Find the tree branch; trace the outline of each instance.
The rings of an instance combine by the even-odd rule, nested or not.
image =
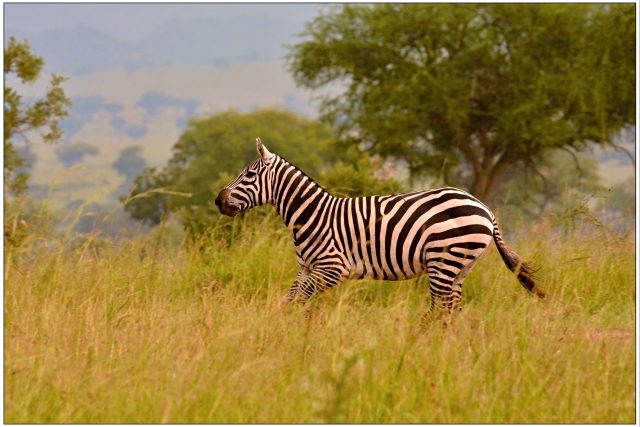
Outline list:
[[[576,155],[569,147],[563,146],[564,147],[559,147],[564,151],[565,151],[570,154],[574,161],[575,166],[578,173],[578,177],[580,181],[581,180],[583,179],[585,175],[584,171],[582,168]]]
[[[634,169],[634,175],[636,172],[636,164],[634,155],[627,149],[622,146],[617,144],[613,142],[610,142],[610,144],[616,151],[625,153],[629,158]]]
[[[456,146],[460,149],[465,158],[471,165],[476,176],[481,172],[482,168],[478,157],[466,139],[463,137],[461,132],[456,132],[455,142]]]
[[[507,150],[499,159],[497,163],[493,167],[489,176],[488,187],[494,191],[497,184],[511,166],[520,160],[518,156]]]
[[[492,167],[496,152],[496,146],[491,144],[488,135],[488,130],[486,125],[483,125],[478,132],[477,135],[483,150],[482,168],[487,169]]]
[[[556,194],[551,194],[549,182],[546,176],[536,167],[535,163],[531,162],[528,165],[535,175],[537,175],[542,181],[543,185],[542,198],[543,198],[542,202],[538,204],[538,215],[541,215],[546,209],[549,203]]]

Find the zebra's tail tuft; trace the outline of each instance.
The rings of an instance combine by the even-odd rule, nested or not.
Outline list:
[[[499,253],[505,264],[510,270],[516,274],[519,281],[526,290],[540,298],[545,298],[545,294],[537,288],[535,284],[534,275],[537,270],[534,270],[530,264],[523,261],[520,256],[510,249],[501,237],[499,229],[495,217],[492,219],[494,227],[493,237]]]

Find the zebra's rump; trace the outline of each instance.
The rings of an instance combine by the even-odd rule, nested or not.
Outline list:
[[[492,215],[488,208],[468,193],[452,188],[443,188],[428,191],[386,196],[377,196],[345,200],[353,200],[352,216],[357,219],[343,243],[349,249],[348,254],[352,267],[351,277],[365,277],[387,280],[404,280],[426,273],[428,269],[436,269],[444,275],[456,274],[462,260],[474,258],[486,248],[492,239],[493,232]],[[345,233],[336,232],[338,238],[345,237]]]

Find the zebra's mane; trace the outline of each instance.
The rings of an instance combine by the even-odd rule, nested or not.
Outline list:
[[[277,161],[280,161],[284,163],[286,167],[292,167],[295,171],[299,171],[303,176],[307,178],[308,184],[312,184],[318,187],[322,191],[331,195],[331,193],[314,179],[307,173],[303,170],[292,163],[280,155],[276,155]]]

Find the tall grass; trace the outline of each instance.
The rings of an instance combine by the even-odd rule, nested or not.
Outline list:
[[[279,309],[278,304],[296,274],[294,248],[284,227],[272,227],[272,218],[255,218],[254,226],[234,226],[226,240],[212,238],[197,245],[172,245],[162,232],[129,240],[99,243],[93,238],[80,244],[40,245],[37,250],[8,253],[5,268],[5,423],[354,423],[631,423],[635,421],[635,319],[634,246],[632,238],[617,238],[598,231],[559,237],[543,224],[511,238],[509,244],[520,254],[544,264],[539,274],[547,298],[544,302],[528,296],[491,247],[464,283],[463,310],[450,325],[419,323],[428,305],[427,280],[399,282],[349,281],[313,300],[307,314],[297,305]]]

